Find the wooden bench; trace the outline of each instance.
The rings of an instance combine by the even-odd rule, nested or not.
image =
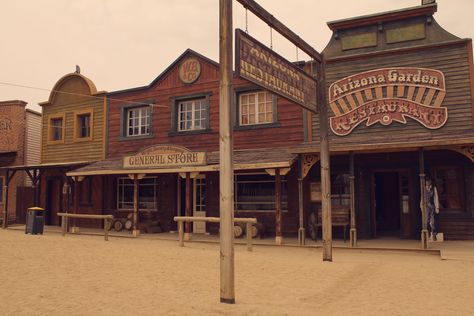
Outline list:
[[[94,219],[104,220],[104,237],[105,241],[108,241],[108,234],[109,228],[113,219],[113,215],[107,215],[89,214],[85,214],[63,213],[57,213],[59,214],[57,215],[62,217],[61,225],[62,231],[62,235],[65,236],[67,231],[68,222],[68,218]]]
[[[331,221],[333,227],[343,227],[344,241],[346,243],[346,232],[350,224],[350,206],[331,205]],[[322,208],[318,208],[316,217],[313,212],[311,215],[309,220],[310,230],[310,234],[312,229],[314,229],[314,235],[310,236],[315,240],[317,240],[318,230],[319,227],[322,226]]]
[[[180,248],[184,246],[184,222],[191,222],[200,221],[207,222],[220,223],[220,218],[216,217],[206,217],[184,216],[175,216],[174,219],[178,224],[179,244]],[[246,232],[247,250],[252,251],[252,225],[257,223],[257,218],[234,218],[234,223],[246,223]]]

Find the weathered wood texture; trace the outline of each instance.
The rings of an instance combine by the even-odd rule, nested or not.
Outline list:
[[[95,86],[90,80],[79,74],[69,74],[60,79],[56,84],[48,102],[42,103],[42,151],[41,162],[46,163],[61,162],[90,161],[99,160],[105,157],[104,144],[105,121],[104,104],[104,95],[98,95]],[[78,141],[74,139],[75,129],[76,111],[85,110],[92,110],[92,140],[84,141]],[[50,119],[52,116],[65,114],[64,131],[64,141],[55,143],[49,142],[49,127]]]
[[[330,137],[332,144],[332,148],[341,149],[348,145],[355,145],[360,149],[377,144],[386,146],[391,143],[409,141],[412,145],[418,141],[441,139],[454,133],[473,132],[473,119],[469,63],[468,42],[464,41],[445,47],[412,51],[401,54],[397,53],[347,60],[329,61],[326,67],[327,73],[327,88],[336,81],[350,75],[374,69],[393,67],[416,67],[437,69],[443,72],[446,80],[447,94],[441,106],[448,108],[448,120],[444,127],[434,130],[430,130],[413,120],[407,117],[407,125],[395,122],[388,126],[383,126],[378,123],[368,127],[363,123],[356,127],[352,133],[345,137],[335,136],[330,130]],[[313,120],[314,147],[318,149],[319,121],[319,116],[314,115]],[[330,117],[334,115],[331,109],[327,109]]]
[[[109,113],[108,146],[109,157],[119,157],[126,153],[133,153],[144,147],[157,144],[177,144],[196,150],[217,151],[219,143],[219,86],[218,65],[201,57],[197,57],[201,64],[202,71],[198,80],[192,84],[183,84],[178,77],[178,70],[179,62],[189,56],[197,56],[190,51],[177,60],[176,64],[161,75],[150,86],[114,93],[110,97],[115,100],[110,100]],[[278,123],[275,127],[234,130],[234,149],[280,147],[303,142],[302,108],[278,96],[277,101]],[[172,120],[176,120],[172,115],[172,107],[175,105],[171,98],[179,98],[199,94],[206,94],[210,92],[209,119],[209,128],[206,132],[198,134],[184,133],[172,133]],[[151,132],[153,136],[146,138],[125,138],[121,136],[122,108],[131,104],[131,101],[142,101],[158,105],[153,107]],[[245,87],[256,87],[248,82],[234,77],[233,82],[234,89]],[[235,107],[232,108],[235,114]],[[232,122],[234,127],[236,122]],[[115,101],[119,99],[124,101]]]

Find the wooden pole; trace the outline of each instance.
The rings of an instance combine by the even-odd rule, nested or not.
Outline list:
[[[322,63],[320,64],[318,76],[320,78],[319,85],[320,89],[319,93],[320,127],[320,154],[321,176],[322,202],[322,217],[323,251],[323,261],[332,261],[332,234],[331,211],[331,194],[330,161],[330,157],[328,133],[328,123],[327,102],[325,76],[325,59],[323,54],[322,59]]]
[[[350,216],[351,220],[350,225],[350,247],[356,247],[357,245],[357,234],[355,216],[355,182],[354,153],[352,152],[351,151],[349,156],[350,162],[350,174],[349,178],[350,182]]]
[[[133,222],[133,228],[132,235],[136,237],[139,235],[138,225],[138,221],[139,201],[139,184],[138,175],[134,173],[133,177],[134,187],[134,195]]]
[[[79,177],[74,177],[74,198],[73,213],[76,214],[78,213],[78,202],[79,196],[78,192],[79,186],[78,187]],[[71,232],[74,233],[78,232],[78,228],[76,225],[76,218],[73,218],[72,223],[73,221],[72,225]]]
[[[252,223],[248,222],[246,224],[246,237],[247,247],[247,251],[252,251]]]
[[[179,242],[179,246],[182,247],[184,246],[184,228],[183,221],[178,221],[178,230]]]
[[[424,153],[423,148],[419,148],[419,169],[420,167],[419,174],[420,179],[421,211],[422,220],[421,241],[421,245],[422,249],[428,249],[428,231],[427,227],[426,208],[426,201],[425,197],[426,187],[425,182],[426,184],[426,179],[424,161]]]
[[[304,217],[304,209],[303,205],[304,201],[303,196],[303,166],[302,159],[301,155],[300,155],[298,163],[299,170],[298,171],[299,174],[298,179],[298,197],[299,215],[299,219],[298,240],[298,244],[301,245],[305,245],[305,238]]]
[[[191,216],[191,183],[190,172],[186,172],[186,180],[185,184],[186,188],[185,195],[185,216]],[[184,239],[188,241],[190,240],[191,236],[191,222],[187,221],[185,223],[185,232]]]
[[[275,209],[276,207],[275,216],[275,230],[276,234],[275,241],[276,244],[281,245],[282,243],[282,219],[281,198],[281,180],[280,169],[276,167],[275,172]]]
[[[235,304],[234,254],[233,218],[234,214],[233,208],[234,204],[233,159],[232,127],[231,122],[232,90],[232,63],[233,59],[232,46],[232,30],[233,26],[232,17],[232,0],[219,0],[219,53],[220,75],[219,106],[219,136],[220,166],[219,164],[220,188],[220,302],[231,304]]]

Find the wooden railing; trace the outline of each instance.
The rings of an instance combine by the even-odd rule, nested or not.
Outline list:
[[[175,216],[174,219],[178,224],[179,246],[182,247],[184,246],[184,222],[206,222],[219,223],[221,218],[215,217],[205,217],[183,216]],[[257,223],[257,218],[234,218],[235,223],[246,223],[246,242],[248,251],[252,251],[252,225]]]
[[[108,231],[113,219],[113,215],[109,215],[87,214],[83,214],[63,213],[58,213],[58,216],[61,216],[62,218],[61,224],[62,234],[64,236],[66,235],[68,223],[68,218],[92,219],[95,219],[104,220],[104,237],[105,241],[108,241]]]

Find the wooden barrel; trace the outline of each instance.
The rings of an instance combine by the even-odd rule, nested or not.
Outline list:
[[[131,219],[127,219],[124,224],[124,227],[125,229],[130,231],[131,229],[132,231],[133,225],[133,221]]]
[[[233,232],[234,230],[234,236],[235,238],[239,238],[243,236],[244,230],[241,225],[238,225],[237,222],[234,226]]]
[[[258,223],[252,225],[251,230],[251,234],[253,239],[254,238],[258,236],[263,237],[265,230],[265,226],[261,223],[258,222]]]
[[[123,224],[121,219],[115,219],[112,226],[113,226],[114,230],[118,232],[122,231],[123,227]]]

